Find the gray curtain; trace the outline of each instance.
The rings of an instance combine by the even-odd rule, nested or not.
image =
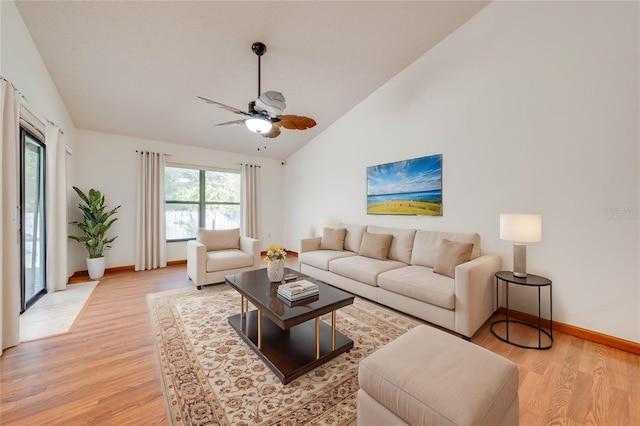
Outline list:
[[[165,161],[164,154],[148,152],[138,152],[138,175],[137,198],[135,252],[135,271],[166,267],[165,209],[165,197],[164,174]]]
[[[241,208],[242,206],[241,225],[241,231],[242,235],[253,238],[259,239],[259,218],[260,166],[247,164],[243,164],[241,171],[242,193]]]
[[[0,349],[0,355],[3,349],[17,345],[20,339],[19,332],[20,297],[20,247],[18,230],[19,216],[19,158],[18,154],[19,138],[20,95],[8,82],[0,77],[0,186],[1,190],[0,201],[0,337],[1,344]]]

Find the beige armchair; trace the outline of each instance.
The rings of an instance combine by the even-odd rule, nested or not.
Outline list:
[[[196,240],[187,241],[187,271],[189,277],[199,291],[203,285],[223,282],[226,275],[260,268],[260,259],[259,240],[240,236],[239,229],[223,230],[217,230],[199,229]]]

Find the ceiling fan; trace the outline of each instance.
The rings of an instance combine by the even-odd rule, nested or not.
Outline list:
[[[242,119],[217,124],[216,126],[233,126],[244,125],[251,131],[267,138],[274,138],[280,135],[281,131],[280,128],[295,130],[303,130],[314,127],[317,124],[314,119],[308,117],[295,115],[281,115],[286,107],[285,99],[281,92],[273,91],[268,91],[261,93],[260,88],[261,66],[260,57],[265,54],[267,50],[266,45],[260,42],[255,42],[252,46],[252,50],[258,57],[258,98],[254,101],[250,102],[248,106],[248,112],[199,96],[196,97],[208,103],[246,117]]]

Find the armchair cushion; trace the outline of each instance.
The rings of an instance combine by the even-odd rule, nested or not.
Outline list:
[[[232,249],[228,250],[222,250],[207,252],[206,273],[212,272],[225,271],[238,268],[249,267],[253,266],[253,255],[239,250]]]
[[[207,251],[212,251],[230,249],[239,249],[240,232],[239,228],[226,230],[213,230],[200,228],[198,231],[196,240],[204,244]]]

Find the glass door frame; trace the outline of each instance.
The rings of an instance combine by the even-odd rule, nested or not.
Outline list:
[[[43,141],[43,137],[39,137],[27,128],[21,126],[20,131],[20,248],[21,276],[20,285],[21,299],[20,314],[25,311],[47,292],[46,259],[46,157],[46,146]],[[26,174],[25,165],[27,144],[35,144],[39,153],[37,168],[39,173],[38,180],[39,192],[37,212],[33,219],[41,222],[36,224],[41,234],[37,240],[40,274],[43,286],[27,299],[26,286],[33,283],[27,283],[27,270],[26,266],[28,261],[26,253],[27,246],[26,217],[26,196],[25,181]]]

